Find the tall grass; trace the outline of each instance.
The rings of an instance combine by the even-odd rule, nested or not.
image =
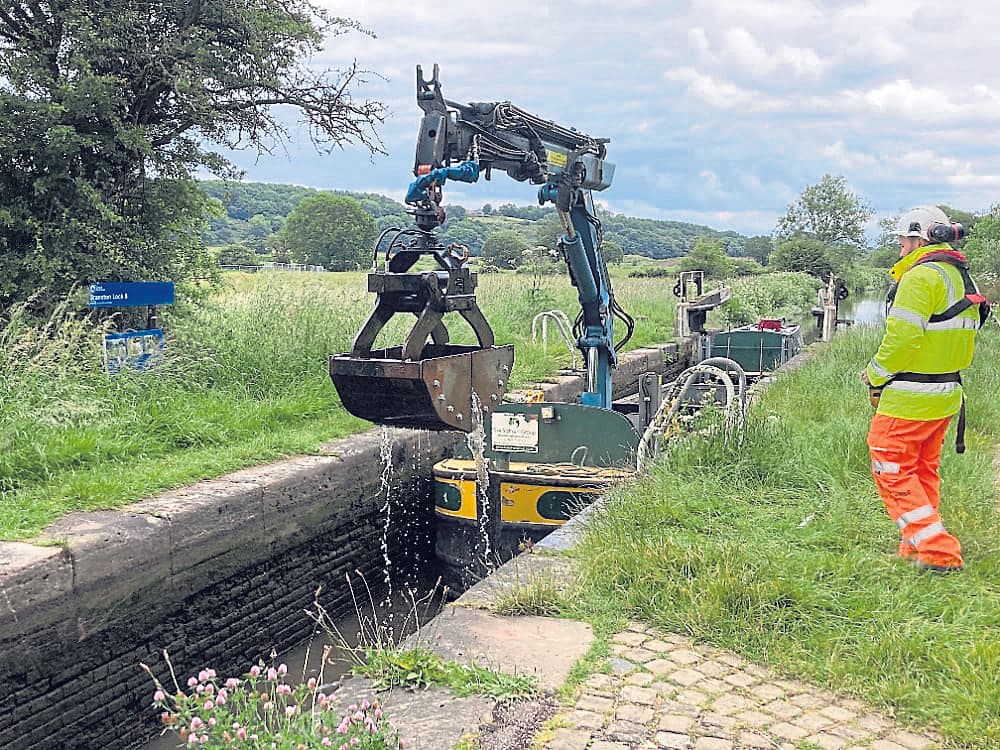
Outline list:
[[[779,379],[753,411],[742,439],[691,440],[675,444],[651,474],[614,497],[609,512],[590,524],[578,561],[594,612],[612,610],[742,652],[753,659],[891,708],[905,721],[938,727],[957,745],[973,748],[1000,748],[1000,542],[992,460],[1000,426],[1000,372],[995,365],[1000,347],[1000,332],[992,326],[981,334],[977,361],[966,377],[969,400],[969,453],[956,456],[951,433],[944,449],[942,514],[947,525],[963,542],[968,569],[948,578],[921,572],[894,556],[899,534],[883,510],[871,480],[865,436],[871,413],[858,373],[878,344],[876,330],[857,329],[838,337],[825,354],[799,371]]]
[[[784,318],[797,322],[816,302],[818,288],[823,284],[809,274],[794,272],[782,272],[755,276],[747,276],[725,281],[732,291],[732,298],[709,316],[713,324],[743,325],[757,321],[760,317]]]
[[[262,274],[228,274],[223,288],[203,301],[183,304],[164,312],[168,340],[165,360],[155,372],[108,377],[102,370],[101,335],[106,331],[64,306],[42,324],[28,320],[22,310],[12,310],[0,332],[0,538],[27,538],[67,511],[117,507],[158,491],[286,455],[315,452],[322,443],[371,426],[345,413],[327,374],[327,355],[350,350],[352,339],[373,306],[363,274]],[[516,357],[511,387],[537,381],[572,363],[572,352],[552,335],[547,348],[531,339],[531,320],[537,313],[558,308],[572,319],[579,309],[576,292],[564,275],[533,277],[508,274],[480,275],[479,303],[493,327],[498,344],[515,343]],[[635,333],[627,349],[671,340],[674,328],[673,279],[617,279],[616,298],[636,319]],[[382,333],[375,346],[400,344],[414,321],[411,315],[398,315]],[[453,342],[473,342],[473,332],[455,312],[445,317]],[[760,295],[767,305],[773,296]]]
[[[108,377],[102,370],[101,336],[106,330],[63,306],[47,322],[30,321],[22,309],[10,311],[0,330],[0,538],[27,538],[67,511],[115,507],[156,492],[285,455],[314,452],[323,442],[371,427],[343,411],[327,373],[327,355],[348,350],[375,298],[366,292],[365,274],[273,274],[227,275],[225,287],[205,301],[165,311],[167,355],[156,372]],[[498,274],[481,276],[480,304],[495,330],[498,342],[518,345],[512,387],[534,381],[570,364],[571,353],[552,339],[547,352],[530,341],[531,321],[536,313],[558,307],[572,317],[578,308],[575,291],[564,277],[538,279]],[[639,313],[639,326],[630,348],[671,338],[674,302],[667,283],[651,280],[620,283],[619,300]],[[385,329],[376,346],[401,343],[414,318],[400,314]],[[454,313],[446,319],[454,341],[474,341],[470,328]]]

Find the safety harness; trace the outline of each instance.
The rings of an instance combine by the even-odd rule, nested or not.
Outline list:
[[[930,253],[916,262],[913,267],[926,263],[939,262],[951,265],[959,271],[963,282],[963,296],[941,313],[930,315],[928,323],[937,323],[951,320],[974,305],[979,305],[979,329],[983,326],[989,317],[991,310],[988,300],[978,290],[969,273],[969,265],[965,256],[958,252],[942,250]],[[901,372],[892,377],[889,382],[897,381],[919,383],[962,383],[960,372],[934,374],[907,372]],[[956,453],[961,454],[965,452],[966,402],[963,394],[956,430]],[[890,291],[887,297],[887,311],[892,306],[898,287],[898,282]]]

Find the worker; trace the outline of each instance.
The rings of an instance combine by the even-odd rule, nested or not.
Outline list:
[[[867,438],[875,483],[888,513],[901,532],[898,556],[915,562],[918,567],[935,572],[956,572],[964,567],[960,542],[946,529],[939,514],[940,491],[939,462],[946,430],[953,417],[958,414],[956,450],[964,452],[964,395],[959,372],[972,362],[976,332],[989,314],[989,306],[969,276],[967,259],[947,243],[961,239],[965,231],[935,206],[919,206],[904,213],[896,225],[901,257],[889,271],[896,284],[889,297],[885,333],[878,350],[861,375],[877,408]]]

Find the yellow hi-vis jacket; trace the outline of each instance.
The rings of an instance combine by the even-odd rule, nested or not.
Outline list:
[[[932,253],[952,250],[947,244],[936,244],[919,248],[900,259],[889,272],[898,283],[895,299],[887,315],[885,334],[878,350],[865,369],[869,382],[874,387],[884,386],[876,413],[887,416],[915,420],[936,420],[956,414],[961,408],[963,396],[961,382],[925,382],[891,381],[898,373],[940,374],[957,372],[969,366],[973,358],[975,337],[979,324],[978,307],[974,305],[950,320],[930,323],[930,316],[942,313],[964,296],[964,286],[960,271],[949,263],[934,261],[916,265],[922,258]]]

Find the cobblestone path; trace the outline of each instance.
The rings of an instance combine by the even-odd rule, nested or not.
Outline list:
[[[749,749],[786,750],[922,750],[940,747],[937,737],[905,730],[860,702],[842,698],[800,682],[781,679],[768,670],[751,664],[729,652],[696,644],[681,636],[659,634],[643,625],[634,624],[613,639],[612,674],[596,674],[585,682],[576,704],[559,715],[559,728],[544,746],[548,750],[643,750],[653,747],[674,750],[726,750]]]

